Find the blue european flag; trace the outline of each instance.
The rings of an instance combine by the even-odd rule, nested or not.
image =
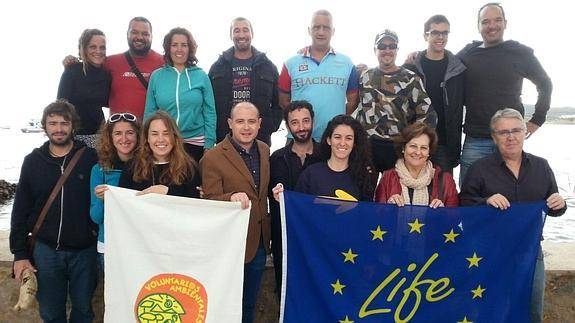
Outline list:
[[[529,322],[529,307],[534,268],[547,207],[544,202],[516,204],[504,212],[488,206],[432,209],[427,207],[412,206],[398,207],[386,204],[351,202],[311,196],[293,192],[284,192],[282,208],[284,250],[284,277],[281,316],[284,322],[344,323],[359,322],[437,322],[468,323]]]

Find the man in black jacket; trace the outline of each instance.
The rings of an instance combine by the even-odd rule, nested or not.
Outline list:
[[[94,316],[91,305],[91,301],[97,280],[96,245],[97,227],[90,219],[89,213],[90,201],[90,175],[92,167],[98,160],[94,149],[86,148],[52,204],[38,233],[33,255],[29,255],[26,242],[28,234],[32,231],[41,211],[53,188],[74,155],[84,144],[73,140],[74,131],[77,126],[78,118],[73,105],[65,101],[59,100],[45,107],[43,114],[42,125],[49,140],[26,156],[22,166],[11,218],[10,248],[14,256],[14,273],[16,279],[21,280],[23,271],[29,269],[36,272],[38,283],[37,296],[41,318],[46,322],[67,322],[66,313],[66,303],[68,296],[68,289],[72,305],[70,316],[70,322],[91,322]]]
[[[217,142],[222,141],[229,132],[227,121],[230,116],[230,110],[236,103],[247,101],[251,102],[258,108],[262,123],[257,138],[271,146],[271,134],[277,130],[281,121],[282,111],[278,102],[278,76],[277,67],[269,60],[265,54],[258,51],[251,44],[253,33],[251,23],[246,18],[240,17],[233,19],[230,27],[230,37],[235,45],[224,52],[211,67],[209,73],[214,93],[217,116]]]
[[[288,105],[284,111],[284,119],[289,131],[293,137],[286,146],[275,151],[270,158],[270,171],[269,200],[270,201],[272,252],[276,278],[276,293],[281,296],[282,266],[282,257],[281,228],[280,209],[279,204],[273,197],[272,188],[279,183],[283,184],[285,190],[294,190],[300,174],[305,168],[314,163],[321,161],[320,156],[320,145],[313,140],[312,133],[313,129],[314,113],[312,105],[304,100],[299,101],[293,101]]]
[[[407,68],[419,74],[424,81],[426,91],[431,99],[431,103],[438,116],[436,130],[438,137],[438,145],[432,160],[434,164],[439,166],[442,170],[450,172],[459,164],[461,145],[463,113],[464,85],[464,73],[466,69],[461,60],[446,49],[450,27],[450,23],[444,15],[434,15],[427,20],[424,25],[424,38],[428,44],[427,49],[418,53],[414,60],[413,65],[403,65]]]
[[[503,36],[506,24],[505,14],[502,5],[495,3],[489,3],[480,8],[478,15],[478,28],[483,41],[474,41],[461,50],[457,55],[467,67],[465,79],[465,100],[466,112],[464,128],[466,137],[461,158],[460,185],[462,183],[468,169],[475,160],[490,154],[496,149],[491,137],[489,123],[495,112],[504,108],[512,108],[524,115],[524,109],[521,99],[523,80],[528,79],[536,85],[538,96],[533,116],[526,124],[526,132],[527,138],[539,128],[545,121],[547,111],[550,107],[552,84],[550,79],[534,54],[532,49],[513,40],[504,41]]]

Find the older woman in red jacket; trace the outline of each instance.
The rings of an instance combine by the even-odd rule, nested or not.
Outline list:
[[[395,168],[385,171],[377,187],[375,201],[380,202],[394,204],[401,206],[408,204],[415,205],[426,205],[433,208],[448,206],[455,207],[459,204],[454,180],[450,173],[441,171],[439,167],[434,167],[430,160],[430,156],[435,151],[437,144],[437,136],[434,130],[422,122],[416,122],[403,129],[396,143],[396,152],[399,158],[396,163]]]

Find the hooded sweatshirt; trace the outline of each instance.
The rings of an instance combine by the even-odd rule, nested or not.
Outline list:
[[[204,148],[211,148],[215,144],[216,136],[216,115],[214,97],[210,80],[206,73],[200,68],[196,66],[187,67],[180,72],[172,66],[166,65],[152,72],[147,93],[144,115],[144,121],[158,110],[164,110],[175,120],[184,139],[204,137]]]

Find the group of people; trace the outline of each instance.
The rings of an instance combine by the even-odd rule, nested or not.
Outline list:
[[[449,207],[486,204],[504,210],[517,201],[547,200],[550,215],[563,215],[567,205],[558,193],[554,175],[546,161],[523,151],[523,141],[543,124],[550,102],[551,82],[530,48],[513,41],[504,41],[505,13],[500,4],[488,3],[478,10],[478,28],[484,41],[472,43],[455,55],[445,49],[451,27],[445,16],[434,15],[423,25],[427,49],[411,55],[403,66],[395,65],[399,36],[387,29],[375,36],[374,49],[379,65],[360,71],[347,56],[335,51],[330,44],[334,31],[333,18],[326,9],[314,12],[309,29],[312,44],[284,63],[280,73],[267,56],[250,45],[254,33],[250,21],[242,17],[232,20],[229,33],[234,46],[223,52],[207,73],[197,66],[196,43],[190,31],[174,27],[163,39],[164,56],[151,50],[152,25],[145,17],[132,18],[127,31],[128,52],[107,57],[105,35],[97,29],[85,29],[79,41],[80,62],[68,57],[58,91],[58,100],[45,108],[41,122],[49,141],[25,157],[13,207],[10,240],[16,278],[20,280],[25,269],[37,272],[40,315],[45,322],[66,322],[67,294],[72,301],[71,322],[90,322],[93,318],[90,300],[96,285],[98,260],[104,266],[104,193],[110,185],[135,189],[140,194],[156,193],[237,202],[245,208],[251,206],[244,267],[243,322],[252,322],[254,308],[268,252],[273,254],[277,290],[281,291],[281,227],[277,196],[283,189],[348,200],[437,207]],[[525,124],[520,96],[524,77],[536,83],[539,95],[534,116]],[[541,321],[545,269],[540,255],[534,279],[532,321]],[[270,155],[271,135],[283,120],[289,131],[287,145]],[[460,191],[459,195],[451,171],[460,164]],[[25,243],[30,232],[37,240],[31,251]],[[463,105],[465,109],[465,142],[462,151]],[[102,106],[110,107],[110,117],[104,121]],[[51,194],[61,176],[65,183]]]

